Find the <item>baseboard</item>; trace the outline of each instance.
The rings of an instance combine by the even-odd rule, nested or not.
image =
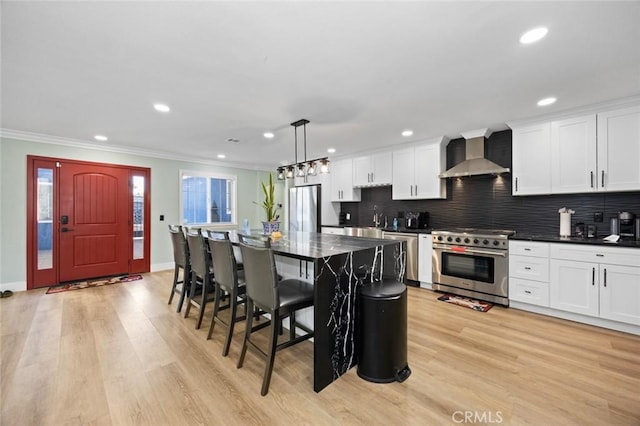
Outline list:
[[[155,272],[167,270],[173,270],[174,268],[174,262],[167,262],[165,263],[155,264],[151,265],[151,272]]]
[[[513,308],[563,319],[586,324],[614,330],[637,335],[640,335],[640,326],[600,318],[592,317],[575,313],[558,310],[554,309],[510,300],[510,308]]]
[[[26,281],[17,281],[19,282],[1,283],[0,284],[0,290],[2,291],[11,290],[12,292],[21,291],[26,291]]]
[[[421,280],[420,284],[420,288],[429,289],[429,290],[433,290],[432,283],[426,282],[422,282]]]

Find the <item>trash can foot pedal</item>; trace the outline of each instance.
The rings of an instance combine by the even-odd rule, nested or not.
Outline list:
[[[408,365],[402,369],[397,372],[396,371],[395,377],[397,381],[397,382],[401,383],[405,381],[411,374],[411,370]]]

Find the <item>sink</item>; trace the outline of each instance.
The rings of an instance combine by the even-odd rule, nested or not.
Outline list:
[[[344,230],[345,235],[352,236],[370,238],[382,238],[382,229],[374,227],[345,227]]]

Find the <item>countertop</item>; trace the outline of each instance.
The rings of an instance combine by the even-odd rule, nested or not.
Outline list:
[[[379,227],[382,231],[387,232],[409,233],[418,234],[428,234],[432,232],[432,228],[418,229],[399,227],[396,231],[391,227]],[[371,226],[361,226],[350,224],[345,225],[322,225],[322,227],[345,228],[374,228]]]
[[[602,236],[594,238],[570,237],[562,237],[555,235],[543,235],[537,234],[517,233],[509,238],[512,240],[531,241],[545,242],[581,244],[618,247],[640,248],[640,241],[636,240],[622,240],[622,239],[615,243],[604,241]]]
[[[364,250],[386,245],[398,244],[398,241],[372,238],[356,237],[341,235],[327,234],[311,232],[283,232],[281,238],[275,239],[272,238],[272,248],[276,254],[292,257],[305,260],[311,260],[325,258],[330,256]],[[229,231],[231,241],[237,241],[237,231]],[[261,230],[251,230],[251,235],[263,235]]]

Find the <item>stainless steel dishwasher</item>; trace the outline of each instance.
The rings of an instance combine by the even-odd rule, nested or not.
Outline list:
[[[407,280],[418,281],[418,234],[411,233],[391,232],[385,232],[382,233],[384,239],[397,240],[402,240],[406,241],[407,251],[407,263],[406,268],[407,276]]]

